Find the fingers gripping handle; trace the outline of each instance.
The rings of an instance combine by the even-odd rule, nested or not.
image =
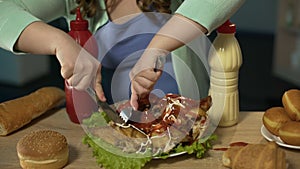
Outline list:
[[[166,56],[158,56],[155,63],[154,70],[156,73],[158,70],[162,70],[166,61]]]
[[[151,106],[149,99],[149,94],[144,97],[138,99],[138,105],[139,103],[138,110],[140,111],[144,111],[145,109],[149,109]],[[161,71],[163,70],[164,64],[166,61],[166,56],[158,56],[156,60],[154,68],[154,72]]]

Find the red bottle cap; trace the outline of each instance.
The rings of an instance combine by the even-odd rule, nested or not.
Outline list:
[[[88,30],[88,21],[83,19],[81,13],[80,9],[81,8],[77,7],[76,12],[76,20],[72,20],[70,23],[71,30],[79,31],[84,30]]]
[[[225,23],[220,26],[217,30],[219,33],[230,34],[235,33],[236,31],[236,25],[230,22],[230,20],[227,20]]]

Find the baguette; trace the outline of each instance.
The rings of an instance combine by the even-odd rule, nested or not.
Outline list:
[[[55,87],[43,87],[33,92],[28,95],[15,99],[7,101],[0,103],[0,135],[3,136],[7,135],[10,133],[19,129],[44,113],[51,109],[63,104],[65,100],[65,94],[63,90],[59,88]]]

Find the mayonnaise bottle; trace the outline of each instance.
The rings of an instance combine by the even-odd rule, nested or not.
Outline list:
[[[211,69],[210,76],[210,89],[209,93],[212,98],[212,113],[219,114],[219,120],[218,126],[225,127],[232,126],[238,123],[239,117],[239,103],[238,80],[239,70],[242,63],[242,55],[240,47],[238,42],[235,36],[236,30],[236,26],[228,20],[217,29],[217,35],[213,42],[213,45],[210,51],[209,58],[209,65]]]

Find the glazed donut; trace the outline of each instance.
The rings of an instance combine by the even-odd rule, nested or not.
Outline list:
[[[285,124],[279,129],[279,136],[283,142],[284,142],[291,145],[300,146],[300,122],[292,121],[290,121]]]
[[[268,131],[277,136],[279,135],[279,130],[286,122],[291,121],[291,120],[287,114],[284,108],[282,107],[272,107],[268,109],[267,109],[264,114],[263,116],[263,120],[262,120],[264,125]]]
[[[282,99],[283,106],[285,109],[290,118],[295,121],[300,121],[300,90],[296,89],[290,89],[283,94]]]

